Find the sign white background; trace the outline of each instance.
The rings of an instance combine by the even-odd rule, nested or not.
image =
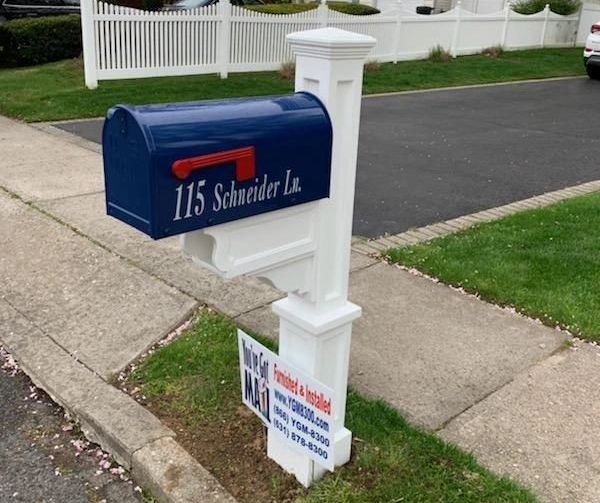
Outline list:
[[[242,400],[265,424],[269,429],[269,435],[277,435],[293,449],[332,471],[334,467],[333,447],[334,443],[333,425],[334,397],[333,390],[285,362],[277,355],[242,331],[238,330]]]

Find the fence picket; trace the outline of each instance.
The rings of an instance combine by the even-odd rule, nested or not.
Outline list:
[[[500,45],[504,48],[506,47],[507,36],[510,19],[511,9],[511,5],[509,0],[505,5],[504,12],[504,20],[501,39]]]
[[[116,64],[117,68],[121,69],[123,68],[122,59],[122,50],[124,43],[122,35],[123,27],[123,21],[121,21],[122,18],[120,17],[121,11],[121,7],[117,5],[113,6],[114,12],[119,16],[115,26],[115,44],[116,60]]]
[[[453,34],[450,52],[452,57],[456,58],[458,54],[458,47],[460,34],[461,16],[462,13],[461,0],[458,0],[455,9],[455,13],[456,19],[455,21]]]
[[[549,16],[550,12],[550,5],[546,3],[544,10],[544,22],[541,36],[540,45],[543,49],[545,46],[545,42],[548,23]]]
[[[115,37],[115,20],[111,20],[109,23],[109,32],[110,52],[109,65],[110,69],[117,68],[116,61],[116,55],[115,44],[116,46]],[[113,5],[109,4],[108,9],[109,14],[113,14]]]
[[[96,49],[100,56],[100,64],[98,69],[106,69],[106,32],[107,24],[96,20],[98,29],[100,36],[100,41],[99,45]],[[100,14],[104,14],[104,3],[98,1],[98,6]]]
[[[154,23],[156,30],[155,34],[157,38],[158,44],[156,56],[157,60],[157,67],[161,68],[165,66],[165,34],[167,23],[165,22],[156,22]]]
[[[124,64],[125,68],[131,68],[131,39],[130,32],[131,22],[124,22],[124,37],[125,41],[124,46]]]
[[[175,25],[177,28],[177,34],[175,48],[175,64],[178,66],[185,66],[185,51],[183,46],[183,42],[185,35],[185,19],[177,19]],[[180,12],[176,12],[176,17],[181,18],[183,12],[179,11]]]

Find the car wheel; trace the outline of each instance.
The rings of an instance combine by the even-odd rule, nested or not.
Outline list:
[[[590,78],[596,80],[600,80],[600,66],[587,65],[586,68],[587,73]]]

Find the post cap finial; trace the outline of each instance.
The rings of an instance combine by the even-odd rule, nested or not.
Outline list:
[[[319,29],[296,32],[287,35],[286,38],[296,55],[307,55],[331,59],[356,59],[365,58],[377,42],[373,37],[335,28],[329,27]]]

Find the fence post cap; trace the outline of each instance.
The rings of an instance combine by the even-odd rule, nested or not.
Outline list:
[[[296,55],[309,55],[317,57],[323,57],[335,59],[351,59],[364,58],[369,53],[376,43],[376,39],[370,36],[347,31],[336,28],[329,27],[319,29],[296,32],[287,35],[286,38]]]

